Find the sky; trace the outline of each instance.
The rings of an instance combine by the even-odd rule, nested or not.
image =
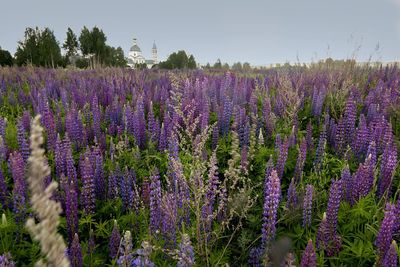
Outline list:
[[[329,57],[336,59],[354,58],[360,61],[400,61],[400,0],[229,0],[149,0],[145,1],[127,0],[70,0],[66,1],[54,0],[1,0],[0,33],[0,47],[15,53],[18,41],[23,39],[25,27],[48,27],[53,30],[61,45],[65,41],[67,27],[71,27],[78,36],[84,25],[90,28],[97,26],[103,30],[107,37],[107,43],[115,47],[120,46],[124,49],[126,56],[135,36],[145,57],[150,59],[153,40],[157,44],[159,60],[165,60],[170,53],[184,49],[188,54],[193,54],[197,62],[204,64],[208,62],[215,63],[217,59],[230,64],[240,61],[249,63],[255,66],[268,65],[272,63],[299,62],[313,62]]]

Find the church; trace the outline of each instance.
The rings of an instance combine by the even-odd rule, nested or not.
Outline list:
[[[155,42],[153,43],[152,52],[152,59],[148,59],[146,60],[142,54],[141,50],[137,43],[137,39],[135,38],[134,37],[132,46],[130,49],[128,56],[128,66],[134,69],[136,64],[146,64],[149,69],[153,66],[157,64],[158,64],[157,53],[157,48]]]

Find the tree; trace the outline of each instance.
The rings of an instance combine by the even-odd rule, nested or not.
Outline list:
[[[236,62],[238,63],[234,63],[232,66],[232,69],[237,71],[241,71],[242,69],[242,64],[240,62]]]
[[[159,67],[161,68],[168,69],[184,69],[188,68],[190,69],[194,69],[198,66],[193,55],[188,56],[184,50],[180,50],[180,51],[170,54],[167,60],[159,63]]]
[[[217,69],[221,69],[222,68],[222,64],[220,59],[219,58],[213,66],[213,68]]]
[[[67,58],[76,54],[79,44],[77,38],[77,37],[71,28],[68,28],[67,32],[67,36],[65,41],[62,47],[67,51],[66,54]]]
[[[108,66],[121,67],[126,67],[127,65],[127,61],[125,58],[123,50],[121,47],[115,48],[110,46],[106,46],[106,54],[104,60],[104,64]]]
[[[54,67],[63,64],[61,53],[61,50],[53,32],[49,28],[45,28],[42,32],[37,26],[35,29],[27,27],[25,31],[24,40],[18,42],[18,46],[16,54],[15,53],[16,63],[19,65],[31,64],[35,66]]]
[[[13,58],[10,53],[9,51],[1,49],[1,46],[0,49],[0,66],[12,66],[13,64]]]
[[[107,38],[102,30],[95,26],[91,31],[85,27],[82,30],[79,38],[80,48],[83,55],[89,57],[91,61],[92,66],[99,64],[104,64],[106,60],[107,54],[109,52],[106,43]]]

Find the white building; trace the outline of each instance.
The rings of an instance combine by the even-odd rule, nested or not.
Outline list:
[[[152,59],[148,59],[146,60],[142,54],[141,50],[137,43],[137,39],[135,38],[134,37],[132,46],[130,49],[128,56],[128,66],[134,69],[136,64],[146,64],[148,69],[149,68],[158,63],[157,50],[157,48],[155,42],[153,43],[152,52]]]

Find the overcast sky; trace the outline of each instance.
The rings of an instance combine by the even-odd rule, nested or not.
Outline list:
[[[60,43],[64,42],[66,30],[70,26],[78,35],[84,25],[91,28],[96,25],[106,33],[108,45],[123,47],[126,55],[132,42],[132,37],[136,37],[145,57],[150,57],[153,40],[156,40],[160,60],[165,59],[170,53],[182,49],[195,56],[196,60],[201,63],[214,62],[219,58],[224,62],[231,64],[236,61],[249,62],[253,65],[264,65],[281,62],[312,62],[329,56],[337,59],[355,57],[361,61],[367,61],[371,55],[373,60],[389,61],[400,60],[400,0],[245,0],[149,0],[145,1],[123,0],[70,0],[66,1],[52,0],[1,0],[0,31],[0,47],[14,53],[17,46],[17,42],[23,38],[24,29],[29,26],[49,27],[53,30]]]

